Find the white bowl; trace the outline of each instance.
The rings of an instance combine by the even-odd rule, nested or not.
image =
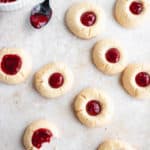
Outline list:
[[[0,11],[11,11],[16,10],[21,8],[30,2],[37,2],[40,0],[17,0],[14,2],[12,2],[8,3],[10,2],[6,3],[0,3]]]

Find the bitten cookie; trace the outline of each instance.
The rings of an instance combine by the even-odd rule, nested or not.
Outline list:
[[[29,125],[26,129],[24,133],[23,139],[23,143],[25,147],[26,150],[39,150],[42,146],[45,143],[49,143],[51,141],[52,137],[58,137],[58,132],[55,126],[48,122],[49,121],[43,120],[38,120],[36,121],[35,121]]]
[[[150,65],[146,64],[130,64],[125,70],[122,76],[122,82],[125,89],[131,96],[138,98],[150,98]]]
[[[105,141],[101,144],[100,145],[98,149],[99,150],[136,150],[127,143],[121,141],[115,140],[108,140],[106,141]]]
[[[112,116],[112,110],[113,108],[107,96],[101,91],[97,89],[91,88],[87,88],[80,92],[80,94],[76,97],[74,105],[74,108],[76,115],[80,121],[80,122],[89,127],[101,127],[108,123],[111,120]]]
[[[18,84],[24,82],[28,77],[31,71],[32,65],[31,60],[28,54],[24,51],[20,49],[16,49],[10,48],[12,49],[5,48],[0,50],[0,60],[1,64],[0,75],[0,81],[1,81],[8,84]]]
[[[127,28],[131,28],[136,27],[143,23],[144,20],[148,13],[149,5],[147,0],[118,0],[116,1],[115,12],[115,17],[119,24]]]
[[[85,39],[90,39],[96,36],[100,33],[103,28],[103,22],[104,14],[101,8],[98,8],[98,6],[90,3],[88,2],[79,2],[81,3],[76,3],[71,6],[68,10],[66,14],[66,22],[67,26],[71,32],[77,36],[77,37]]]
[[[99,41],[95,44],[95,45],[93,49],[93,53],[92,55],[94,64],[95,64],[97,68],[103,72],[103,73],[111,75],[117,74],[123,71],[126,65],[126,60],[123,48],[121,47],[119,43],[113,40],[107,39]]]
[[[73,75],[72,73],[65,64],[61,63],[50,63],[52,64],[48,64],[41,68],[35,75],[35,86],[38,92],[43,96],[47,98],[55,98],[60,96],[64,94],[70,90],[72,86],[73,82]]]

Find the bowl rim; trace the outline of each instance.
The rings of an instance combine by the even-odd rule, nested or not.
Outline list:
[[[34,2],[38,0],[31,0],[33,1],[29,0],[17,0],[14,2],[12,2],[8,3],[10,2],[6,3],[0,3],[0,11],[12,11],[17,10],[23,7],[29,3],[30,2]]]
[[[7,5],[11,6],[9,5],[15,5],[21,2],[22,4],[23,0],[17,0],[13,2],[8,2],[6,3],[0,2],[0,6],[9,6]]]
[[[5,3],[0,3],[0,11],[13,11],[21,8],[26,5],[29,1],[27,0],[16,0],[15,2]]]

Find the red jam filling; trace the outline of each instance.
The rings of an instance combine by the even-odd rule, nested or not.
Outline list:
[[[48,144],[50,141],[52,136],[53,136],[50,130],[42,128],[39,129],[35,131],[34,132],[32,136],[32,142],[33,146],[34,146],[39,149],[41,148],[42,144],[47,142]]]
[[[22,64],[22,60],[21,60],[20,56],[13,54],[10,54],[3,56],[1,63],[1,68],[3,72],[9,75],[14,75],[18,73],[21,68]]]
[[[92,100],[88,102],[86,106],[86,110],[89,115],[94,116],[98,115],[101,111],[102,110],[101,105],[99,102],[100,101],[94,100]]]
[[[138,15],[141,14],[144,8],[143,3],[135,1],[133,1],[130,6],[130,10],[134,15]]]
[[[106,53],[106,57],[107,61],[109,61],[111,63],[115,63],[119,62],[120,58],[120,54],[119,50],[115,48],[113,48],[109,49]]]
[[[48,81],[50,86],[53,88],[60,88],[62,86],[64,82],[64,78],[62,74],[59,73],[55,73],[53,74],[49,77],[49,81]]]
[[[0,0],[1,3],[13,2],[17,0]]]
[[[43,15],[39,13],[34,13],[36,14],[32,14],[30,17],[30,21],[32,25],[32,26],[38,29],[39,29],[48,23],[49,20],[51,16],[51,14],[49,15]]]
[[[149,74],[145,72],[141,72],[137,74],[135,78],[137,85],[141,87],[146,87],[150,85],[150,74]]]
[[[88,26],[88,27],[93,25],[94,23],[95,25],[96,20],[96,16],[94,12],[89,11],[84,13],[83,13],[80,19],[83,25]]]

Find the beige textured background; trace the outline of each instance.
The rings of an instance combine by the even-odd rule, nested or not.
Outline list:
[[[54,0],[52,4],[54,12],[52,20],[46,27],[39,31],[32,28],[29,23],[29,17],[30,11],[33,5],[29,5],[21,10],[13,12],[0,12],[0,47],[15,47],[22,48],[29,52],[33,59],[33,71],[31,77],[23,84],[15,86],[11,86],[0,84],[0,150],[23,150],[21,139],[24,128],[31,122],[36,119],[45,118],[56,124],[61,133],[60,139],[54,141],[49,145],[46,144],[43,148],[43,150],[96,150],[100,142],[108,138],[116,138],[124,140],[132,144],[141,150],[150,150],[150,100],[141,101],[137,101],[133,98],[127,95],[119,83],[119,76],[110,77],[105,75],[98,71],[92,63],[90,58],[91,48],[98,39],[107,38],[114,38],[121,42],[125,49],[129,60],[128,62],[146,62],[150,63],[150,21],[148,21],[140,28],[133,30],[127,30],[119,26],[115,21],[112,15],[114,0],[105,1],[107,0],[90,0],[103,8],[106,14],[106,30],[97,38],[87,41],[78,39],[71,34],[66,28],[64,22],[64,15],[66,10],[75,0],[63,0],[65,1]],[[73,114],[72,107],[72,103],[75,96],[82,89],[90,86],[97,87],[102,89],[111,96],[115,108],[115,112],[113,120],[109,125],[99,129],[89,129],[80,124]],[[72,91],[56,100],[47,101],[38,94],[34,89],[32,83],[32,76],[37,69],[45,64],[52,61],[62,61],[68,64],[73,70],[75,78],[75,83]]]

